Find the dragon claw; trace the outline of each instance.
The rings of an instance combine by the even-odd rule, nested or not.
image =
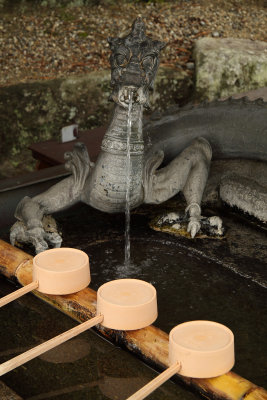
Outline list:
[[[187,227],[187,232],[190,233],[192,238],[194,238],[199,230],[200,230],[201,226],[201,225],[198,219],[193,217],[191,217]]]
[[[29,243],[33,245],[37,254],[48,249],[50,245],[55,248],[61,247],[62,240],[61,236],[56,232],[48,232],[42,227],[36,227],[31,229],[27,229],[26,225],[21,221],[17,221],[11,228],[10,237],[10,241],[13,246],[15,246],[16,242]]]
[[[61,247],[62,239],[62,238],[58,233],[54,232],[52,233],[47,233],[46,232],[45,237],[49,243],[50,242],[53,246],[53,247],[57,248]]]

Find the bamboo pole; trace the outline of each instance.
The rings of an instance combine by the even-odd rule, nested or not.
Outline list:
[[[115,331],[107,329],[100,325],[96,327],[102,335],[131,351],[147,363],[161,369],[168,367],[168,334],[153,326],[134,331]],[[259,387],[238,375],[233,372],[230,372],[219,377],[207,379],[186,378],[179,376],[179,380],[195,390],[206,398],[213,400],[215,399],[226,400],[267,400],[267,391],[263,388]],[[32,292],[38,297],[78,321],[83,322],[96,316],[96,292],[90,288],[86,288],[77,293],[62,296],[50,295],[46,295],[37,291]],[[0,241],[0,272],[5,276],[12,279],[16,279],[23,286],[32,282],[32,257],[20,250],[1,240]]]

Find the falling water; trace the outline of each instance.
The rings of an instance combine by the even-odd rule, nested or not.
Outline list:
[[[127,122],[127,146],[126,169],[126,195],[125,218],[125,267],[130,267],[130,200],[131,178],[131,163],[130,144],[131,134],[132,118],[131,120],[132,102],[133,94],[130,90],[129,97],[129,102]]]

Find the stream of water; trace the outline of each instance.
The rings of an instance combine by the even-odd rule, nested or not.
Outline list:
[[[126,194],[125,217],[125,266],[126,268],[130,266],[130,256],[131,258],[130,249],[130,201],[131,179],[131,159],[130,144],[131,134],[132,118],[131,114],[132,110],[132,105],[133,93],[134,92],[130,91],[129,96],[129,102],[127,122],[127,146],[126,169]]]

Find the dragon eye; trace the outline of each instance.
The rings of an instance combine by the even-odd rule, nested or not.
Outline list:
[[[127,59],[125,55],[123,54],[118,53],[118,54],[115,55],[115,62],[117,66],[121,66],[121,67],[126,65],[127,61]]]
[[[142,60],[142,64],[145,70],[146,69],[152,69],[154,65],[155,61],[154,57],[150,55],[147,56],[143,58],[145,59]]]

